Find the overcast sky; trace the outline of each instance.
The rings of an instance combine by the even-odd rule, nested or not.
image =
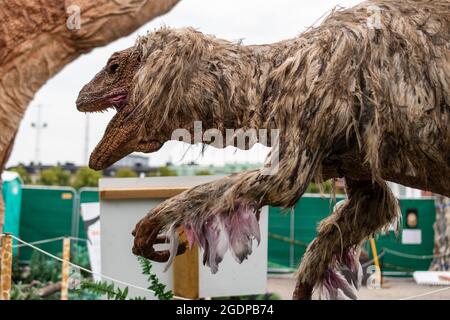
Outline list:
[[[31,125],[36,120],[38,103],[42,105],[42,118],[48,126],[41,132],[40,161],[46,164],[54,164],[58,162],[73,162],[84,165],[85,133],[85,114],[76,111],[75,103],[79,90],[102,68],[112,53],[133,45],[138,35],[143,35],[148,31],[164,25],[177,28],[191,26],[202,32],[230,40],[242,39],[244,44],[258,44],[269,43],[296,36],[313,24],[336,5],[347,7],[357,4],[360,0],[318,0],[310,1],[288,0],[182,0],[173,10],[143,26],[130,36],[118,40],[105,47],[95,49],[90,53],[81,57],[66,67],[38,91],[22,122],[11,157],[8,163],[9,166],[22,162],[35,161],[36,131]],[[225,162],[262,162],[268,149],[259,145],[248,151],[237,151],[230,147],[224,150],[208,148],[202,157],[198,148],[189,148],[180,142],[169,142],[157,153],[150,155],[150,165],[161,165],[170,160],[177,164],[194,160],[202,164],[212,164],[221,165]],[[90,115],[89,152],[93,149],[102,136],[107,123],[115,112],[111,111],[107,113]]]

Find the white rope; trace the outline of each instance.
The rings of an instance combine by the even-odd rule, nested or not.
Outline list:
[[[38,245],[42,244],[56,241],[64,239],[64,237],[55,237],[57,238],[53,238],[42,240],[31,242],[29,243],[33,245]],[[18,248],[26,246],[25,244],[16,244],[18,245],[13,245],[13,248]]]
[[[406,298],[398,299],[401,300],[410,300],[421,297],[434,294],[437,293],[450,289],[450,285],[449,287],[447,287],[435,290],[420,294],[414,295]]]
[[[40,241],[29,242],[29,244],[36,245],[38,245],[52,242],[60,240],[63,240],[65,237],[63,236],[59,237],[57,237],[48,239],[38,240]],[[68,238],[75,241],[87,242],[89,240],[87,239],[80,238],[74,237],[67,237]],[[16,244],[18,245],[13,245],[13,248],[18,248],[26,246],[25,244]],[[1,245],[0,247],[1,249]]]
[[[69,265],[80,270],[82,270],[96,276],[98,276],[116,283],[120,284],[150,293],[154,294],[155,291],[128,283],[102,274],[94,272],[93,271],[83,267],[75,264],[69,261],[67,261]],[[11,237],[24,245],[29,247],[45,255],[61,262],[65,262],[63,259],[48,252],[37,247],[32,244],[25,241],[15,236],[10,234]],[[182,297],[177,296],[173,296],[174,299],[183,300],[189,300],[189,299]],[[0,238],[6,235],[4,234],[0,234]]]
[[[75,237],[69,237],[71,240],[84,242],[88,242],[90,240],[88,239],[81,238]]]
[[[403,253],[401,252],[386,248],[383,248],[382,250],[388,253],[402,257],[412,259],[424,259],[422,260],[428,259],[432,259],[439,258],[443,257],[450,256],[450,254],[431,255],[415,255]]]
[[[371,259],[373,260],[370,260],[366,262],[361,264],[362,268],[365,268],[371,265],[373,265],[375,259]],[[378,259],[382,258],[385,254],[385,252],[383,251],[378,255]]]
[[[63,262],[63,259],[52,254],[35,246],[41,244],[61,240],[66,237],[59,237],[37,241],[29,243],[13,235],[9,235],[14,239],[21,243],[21,244],[13,246],[16,247],[20,247],[27,246],[52,258],[61,262]],[[149,289],[131,284],[117,279],[94,272],[93,271],[83,267],[75,264],[69,261],[68,263],[73,267],[103,278],[111,281],[117,283],[140,290],[148,292],[154,294],[155,292]],[[393,254],[407,258],[418,259],[424,259],[435,258],[447,256],[450,254],[436,255],[424,255],[420,256],[407,254],[392,250],[391,249],[383,248],[383,251],[389,252]],[[410,300],[426,296],[445,291],[450,289],[450,286],[443,288],[439,289],[430,291],[425,293],[415,295],[404,298],[398,300]],[[74,237],[67,237],[76,241],[89,241],[86,239],[78,238]],[[174,299],[183,300],[189,300],[189,299],[182,297],[177,296],[173,296]],[[0,234],[0,238],[4,236],[6,234]],[[380,256],[384,255],[384,252],[380,255]]]

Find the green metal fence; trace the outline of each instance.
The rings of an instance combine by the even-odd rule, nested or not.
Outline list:
[[[70,236],[85,239],[87,238],[80,214],[80,204],[87,202],[98,202],[98,190],[95,188],[82,188],[78,193],[75,189],[68,187],[23,186],[22,206],[20,222],[20,236],[24,241],[32,242],[64,236]],[[41,244],[41,248],[51,253],[56,254],[60,253],[62,246],[60,241]],[[32,252],[30,248],[20,248],[19,255],[21,261],[29,261]],[[78,246],[84,246],[85,242],[79,242]]]
[[[274,269],[291,269],[297,267],[308,245],[316,235],[316,229],[319,222],[330,214],[334,203],[328,196],[322,197],[314,195],[304,195],[292,210],[283,211],[278,208],[269,208],[269,268]],[[420,234],[420,243],[412,244],[404,244],[402,230],[397,237],[392,230],[386,235],[377,235],[376,240],[378,253],[385,252],[381,260],[384,273],[397,273],[401,274],[417,270],[427,270],[431,259],[415,257],[422,255],[432,255],[434,236],[433,225],[435,218],[434,199],[427,199],[400,199],[400,205],[402,212],[403,231],[412,229],[406,227],[406,213],[411,210],[417,212],[418,224],[415,228]],[[367,251],[372,258],[370,247],[366,245]],[[344,197],[337,197],[336,201],[344,200]]]
[[[394,231],[390,231],[387,235],[379,235],[376,239],[376,244],[379,252],[384,251],[384,255],[381,261],[384,273],[391,274],[407,274],[417,270],[428,270],[430,264],[433,259],[422,256],[432,256],[434,245],[434,233],[433,226],[436,216],[434,199],[400,199],[400,205],[402,212],[402,229],[397,236]],[[412,211],[417,212],[418,222],[417,226],[413,228],[407,226],[407,222],[406,213]],[[417,243],[404,243],[406,232],[412,231],[416,232],[417,239]],[[372,258],[371,250],[367,250]]]
[[[269,207],[269,238],[268,245],[269,267],[273,269],[296,268],[309,243],[316,235],[317,224],[331,213],[335,201],[328,196],[323,196],[312,194],[306,194],[300,199],[292,210],[285,210],[274,207]],[[336,202],[343,200],[343,197],[336,197]]]
[[[63,236],[72,236],[72,221],[76,203],[76,193],[75,189],[66,187],[54,187],[24,186],[23,191],[21,219],[20,237],[27,242],[31,242]],[[41,245],[41,248],[54,254],[60,253],[62,248],[61,242],[49,242]],[[19,257],[21,261],[27,261],[31,258],[32,251],[30,248],[24,247],[20,249]]]
[[[20,231],[20,238],[30,242],[68,235],[86,239],[86,235],[80,214],[81,203],[98,202],[99,197],[97,188],[84,188],[77,192],[73,188],[24,186],[23,190]],[[285,269],[296,268],[308,245],[315,236],[318,223],[330,214],[335,203],[327,196],[306,194],[296,205],[292,210],[282,210],[278,208],[270,207],[269,212],[269,239],[268,243],[269,267],[273,269],[278,268]],[[405,224],[407,210],[413,210],[417,211],[418,223],[416,229],[420,231],[420,243],[414,244],[402,244],[402,234],[397,238],[392,230],[388,235],[379,235],[376,240],[379,253],[385,248],[392,251],[385,251],[382,261],[385,272],[401,271],[422,270],[427,269],[431,259],[415,259],[404,257],[410,255],[431,255],[433,251],[433,225],[435,217],[434,199],[401,199],[400,204],[403,216],[403,224]],[[61,242],[42,244],[43,249],[56,254],[61,251]],[[29,260],[31,253],[27,248],[20,248],[20,260],[25,261]],[[341,195],[336,201],[345,199]]]

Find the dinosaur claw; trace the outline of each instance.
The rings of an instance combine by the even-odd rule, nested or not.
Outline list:
[[[146,217],[138,223],[132,233],[135,238],[134,241],[134,245],[132,249],[133,254],[141,256],[156,262],[167,262],[170,257],[170,250],[162,250],[158,251],[154,249],[154,244],[162,244],[169,243],[169,238],[163,235],[159,235],[161,228],[159,223],[154,219]],[[179,243],[175,254],[178,255],[183,254],[186,250],[187,246],[186,242]]]
[[[170,256],[170,252],[171,251],[167,250],[156,251],[153,247],[154,244],[163,243],[168,243],[164,240],[165,241],[160,241],[156,240],[151,246],[146,246],[142,248],[133,247],[133,253],[137,255],[139,255],[156,262],[162,262],[160,263],[166,262],[169,260]],[[180,243],[177,250],[176,255],[180,255],[184,253],[185,253],[187,247],[186,243]],[[165,238],[167,237],[163,237],[161,238]]]

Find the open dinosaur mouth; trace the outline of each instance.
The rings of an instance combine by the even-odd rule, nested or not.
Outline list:
[[[156,151],[160,149],[163,144],[155,140],[143,138],[139,134],[142,120],[138,112],[132,112],[135,107],[128,103],[128,94],[122,92],[89,103],[85,103],[77,101],[77,107],[79,111],[92,113],[95,112],[102,112],[112,108],[117,111],[116,115],[112,118],[107,127],[103,137],[90,156],[89,167],[95,170],[102,170],[107,168],[122,158],[135,151],[148,153]]]
[[[76,103],[78,111],[91,113],[96,112],[102,112],[107,110],[111,108],[115,108],[118,112],[122,109],[127,105],[128,101],[128,96],[127,92],[121,92],[115,93],[104,97],[89,101],[86,101],[79,98]]]

